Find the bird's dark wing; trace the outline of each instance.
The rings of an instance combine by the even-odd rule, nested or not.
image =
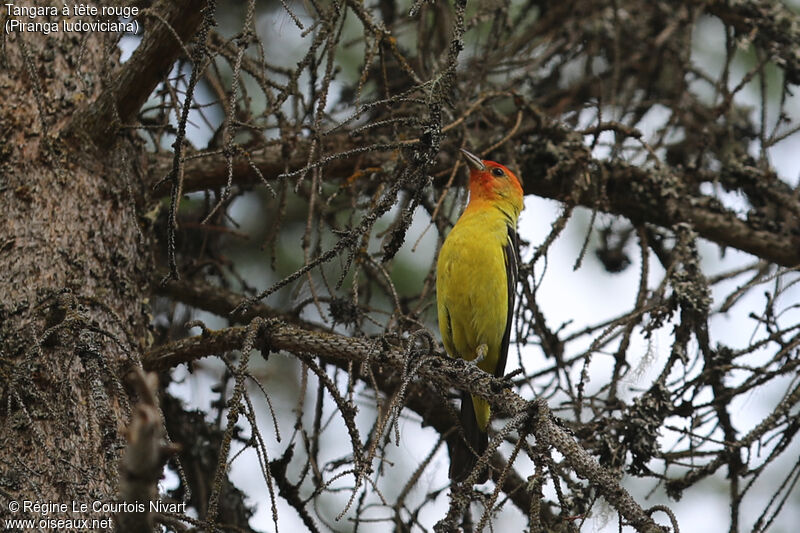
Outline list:
[[[515,297],[516,285],[518,277],[518,237],[515,228],[511,225],[507,225],[508,239],[504,249],[504,256],[507,280],[507,298],[508,306],[505,330],[502,340],[500,350],[499,359],[494,373],[495,377],[503,377],[504,375],[508,352],[510,336],[513,320],[515,304]]]

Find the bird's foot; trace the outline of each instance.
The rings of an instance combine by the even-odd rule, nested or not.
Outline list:
[[[488,345],[484,343],[480,345],[476,348],[476,357],[471,362],[476,365],[480,363],[488,354]]]

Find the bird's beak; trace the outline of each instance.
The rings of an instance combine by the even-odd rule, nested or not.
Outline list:
[[[486,171],[486,166],[480,158],[467,150],[461,149],[461,151],[469,166],[473,169],[480,171]]]

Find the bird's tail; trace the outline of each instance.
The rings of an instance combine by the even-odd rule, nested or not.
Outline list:
[[[449,475],[450,479],[457,482],[465,481],[474,468],[480,455],[488,448],[488,434],[480,429],[476,417],[472,399],[470,394],[462,391],[460,419],[463,431],[463,438],[460,432],[455,432],[451,440],[450,452],[451,460]],[[482,483],[488,480],[488,471],[486,467],[478,476],[476,483]]]

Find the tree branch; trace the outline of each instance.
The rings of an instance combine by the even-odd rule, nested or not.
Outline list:
[[[166,296],[190,306],[200,308],[231,320],[235,323],[246,324],[256,317],[268,318],[277,318],[289,323],[308,329],[321,329],[312,323],[301,319],[293,313],[287,312],[281,312],[263,304],[258,303],[250,305],[240,313],[232,316],[232,312],[242,301],[242,295],[227,290],[198,280],[170,280],[165,283],[160,282],[166,275],[166,271],[158,271],[151,281],[151,288],[155,294]]]
[[[241,303],[241,296],[233,292],[198,281],[172,280],[162,285],[159,280],[164,276],[157,274],[154,278],[152,286],[155,292],[192,306],[226,317]],[[433,427],[439,434],[444,435],[451,431],[459,422],[445,406],[446,397],[417,382],[410,382],[404,398],[406,406],[422,418],[424,426]],[[503,481],[503,490],[517,507],[524,513],[530,512],[531,498],[540,496],[531,494],[524,479],[510,467],[506,459],[499,451],[495,451],[491,459],[492,468],[497,472],[508,471]],[[264,304],[255,304],[247,309],[244,314],[230,317],[235,323],[245,324],[256,317],[281,319],[308,330],[324,330],[311,323],[278,312]],[[395,373],[381,368],[373,368],[372,375],[378,388],[389,397],[400,387],[402,382]],[[236,346],[240,339],[237,334],[229,336],[224,335],[208,346],[227,347]],[[549,507],[541,507],[542,519],[549,524],[555,524],[558,519],[554,516]],[[345,370],[350,370],[348,365],[339,360],[322,357],[323,361],[337,366]]]
[[[149,9],[151,26],[138,47],[129,60],[120,66],[108,85],[96,100],[80,111],[76,112],[67,128],[67,134],[77,134],[89,138],[98,148],[105,149],[111,145],[120,126],[134,117],[157,85],[163,80],[175,61],[186,48],[186,43],[198,27],[202,18],[202,11],[206,5],[205,0],[161,0]]]
[[[444,388],[454,386],[488,400],[495,410],[513,415],[528,411],[534,436],[559,451],[578,475],[587,480],[639,531],[656,532],[662,531],[618,482],[614,476],[578,445],[566,431],[554,423],[552,414],[543,400],[529,402],[507,389],[508,383],[489,374],[466,362],[428,354],[423,364],[419,365],[417,377],[427,384]],[[296,354],[313,354],[358,365],[367,364],[392,368],[395,373],[402,374],[407,365],[406,350],[380,342],[362,338],[352,338],[337,334],[308,331],[274,321],[267,321],[261,333],[262,350],[281,350]],[[201,335],[180,340],[154,349],[143,357],[143,366],[148,370],[159,371],[209,355],[241,346],[250,328],[237,326],[215,331],[207,330]]]
[[[308,152],[311,148],[311,143],[303,140],[298,142],[292,149],[282,145],[270,145],[253,151],[243,152],[232,158],[234,183],[240,186],[248,186],[258,182],[262,177],[253,169],[257,169],[266,180],[276,180],[281,173],[301,168],[308,162]],[[193,192],[216,188],[226,184],[228,173],[227,161],[224,156],[197,157],[185,160],[184,165],[185,178],[183,184],[183,192]],[[358,156],[337,157],[324,164],[327,175],[345,179],[364,167],[376,167],[390,159],[385,153],[366,152]],[[162,180],[172,170],[172,154],[159,154],[152,158],[151,165],[155,170],[151,175],[151,187],[159,194],[164,195],[169,193],[169,183]],[[323,153],[336,154],[360,148],[348,134],[343,133],[323,137],[328,141]]]
[[[754,40],[756,44],[768,52],[772,58],[783,70],[787,83],[800,84],[800,49],[797,45],[800,40],[800,15],[792,11],[785,3],[774,0],[718,0],[710,2],[691,1],[690,4],[700,4],[706,7],[710,13],[718,17],[727,25],[734,27],[738,33]]]
[[[619,160],[612,161],[592,159],[583,143],[576,138],[556,145],[540,141],[534,145],[536,151],[522,159],[523,175],[528,177],[525,183],[525,192],[626,217],[635,224],[647,222],[669,228],[680,222],[690,222],[699,235],[724,247],[732,247],[783,266],[792,268],[800,263],[800,235],[791,233],[792,228],[781,228],[785,231],[763,229],[741,219],[732,211],[722,206],[715,198],[690,192],[685,185],[686,180],[666,169],[643,169]],[[577,134],[569,131],[570,138]]]
[[[760,228],[720,204],[715,198],[690,191],[685,184],[694,182],[691,178],[676,174],[674,169],[644,169],[619,160],[604,160],[592,158],[579,133],[570,130],[563,126],[552,123],[517,140],[531,147],[527,153],[519,158],[524,180],[524,192],[625,217],[636,224],[647,222],[669,228],[678,222],[690,222],[700,236],[721,246],[735,248],[780,265],[791,268],[800,264],[800,237],[795,228]],[[285,159],[281,146],[272,146],[249,154],[249,160],[237,159],[234,164],[234,178],[241,185],[250,185],[258,179],[252,167],[257,167],[266,179],[274,179],[288,168],[303,167],[309,143],[301,142],[292,152],[291,158]],[[199,158],[186,161],[185,193],[224,185],[227,178],[227,168],[224,158]],[[390,161],[390,155],[368,151],[357,158],[333,159],[325,165],[328,176],[340,180],[355,174],[359,168],[380,166]],[[347,134],[329,136],[328,153],[340,153],[359,148]],[[167,162],[161,160],[152,183],[157,183],[170,170]],[[548,120],[537,115],[536,121]],[[785,210],[786,206],[775,206]]]
[[[122,502],[129,502],[135,509],[135,505],[156,500],[158,482],[161,478],[163,467],[169,457],[179,450],[176,445],[163,443],[165,435],[157,400],[157,378],[155,374],[146,375],[137,367],[132,374],[132,383],[141,399],[134,411],[127,431],[128,445],[121,462],[121,467],[119,497]],[[147,506],[144,511],[120,512],[115,515],[118,531],[125,532],[153,531],[152,516]]]

